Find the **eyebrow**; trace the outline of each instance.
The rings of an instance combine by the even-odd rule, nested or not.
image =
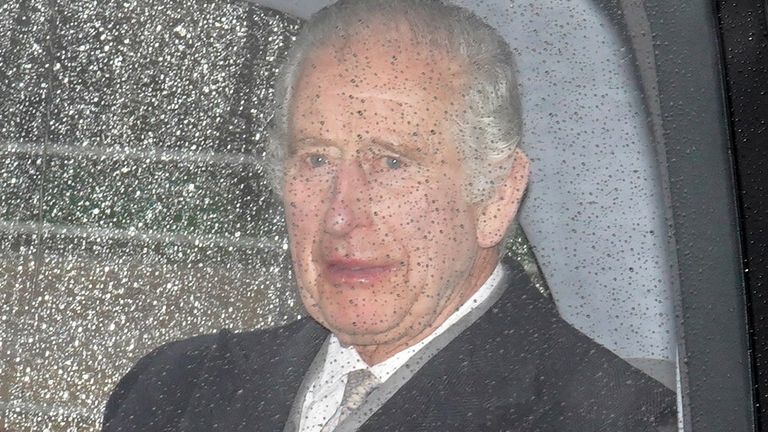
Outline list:
[[[426,157],[427,153],[419,148],[407,143],[393,142],[392,140],[384,139],[380,137],[373,137],[369,142],[375,146],[380,147],[396,154],[400,154],[408,158],[416,160],[421,160]]]
[[[306,137],[296,140],[290,140],[288,148],[290,154],[294,154],[299,148],[304,147],[336,147],[336,145],[330,140],[318,137]]]
[[[363,141],[368,144],[361,147],[378,147],[392,153],[404,156],[415,161],[419,161],[424,159],[428,156],[428,151],[424,151],[419,147],[415,147],[406,143],[404,144],[398,141],[380,137],[372,137]],[[292,140],[289,145],[289,154],[295,154],[300,148],[327,147],[338,147],[333,140],[319,137],[309,136],[296,140]]]

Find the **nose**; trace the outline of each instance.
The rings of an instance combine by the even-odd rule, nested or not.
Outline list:
[[[337,169],[331,196],[330,204],[326,211],[324,224],[326,233],[338,236],[343,236],[348,234],[356,228],[370,224],[370,199],[367,180],[364,172],[358,161],[346,161]]]

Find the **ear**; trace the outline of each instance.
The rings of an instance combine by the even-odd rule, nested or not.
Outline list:
[[[492,196],[480,204],[479,213],[477,219],[477,238],[479,246],[485,248],[495,247],[502,240],[507,230],[517,213],[523,197],[528,181],[530,160],[518,147],[513,155],[513,161],[511,169],[502,179],[501,184],[497,185]]]

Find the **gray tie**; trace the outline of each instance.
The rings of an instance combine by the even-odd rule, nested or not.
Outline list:
[[[360,406],[368,395],[379,383],[378,379],[367,369],[360,369],[350,372],[347,376],[347,381],[342,399],[341,404],[335,413],[323,427],[320,432],[330,432],[352,412]]]

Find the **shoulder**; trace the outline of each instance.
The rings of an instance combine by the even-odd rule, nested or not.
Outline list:
[[[559,401],[559,415],[569,423],[583,422],[617,430],[656,430],[652,427],[674,424],[676,420],[676,397],[674,392],[568,324],[561,319],[551,334],[553,341],[546,359],[541,365],[541,383],[548,393],[556,393]]]
[[[263,364],[272,356],[272,351],[280,348],[292,335],[298,332],[305,320],[300,320],[284,326],[248,332],[236,333],[224,330],[214,334],[203,335],[164,344],[142,357],[116,385],[105,407],[103,421],[103,430],[161,430],[174,424],[203,380],[212,380],[210,373],[226,370],[228,366],[246,361],[256,365]]]
[[[579,430],[625,430],[634,431],[655,430],[661,426],[676,423],[676,400],[675,393],[584,334],[562,319],[551,300],[535,290],[518,269],[506,293],[490,312],[489,321],[492,327],[506,330],[497,335],[500,345],[493,348],[497,351],[503,347],[512,352],[517,364],[509,367],[515,370],[525,366],[528,375],[534,377],[530,384],[531,396],[535,396],[534,409],[529,414],[531,419],[538,418],[539,424],[554,424]],[[498,370],[506,370],[501,363]]]

